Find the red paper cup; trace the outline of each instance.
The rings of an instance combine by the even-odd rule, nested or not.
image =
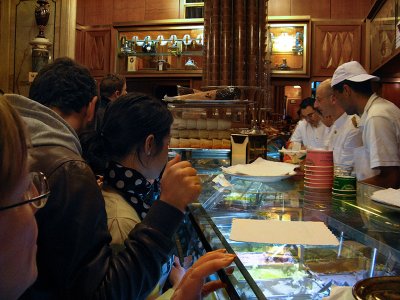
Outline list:
[[[308,149],[307,151],[305,164],[309,166],[332,166],[333,168],[333,151],[321,150],[316,150]]]

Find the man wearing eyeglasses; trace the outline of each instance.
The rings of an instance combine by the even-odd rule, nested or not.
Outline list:
[[[304,98],[300,104],[299,115],[301,119],[298,123],[290,139],[290,144],[289,148],[296,150],[301,145],[307,148],[323,148],[325,144],[325,138],[329,129],[321,122],[320,116],[316,112],[314,106],[315,99],[311,98]]]
[[[125,242],[125,249],[114,256],[109,245],[111,238],[108,230],[104,200],[93,172],[81,156],[82,150],[77,136],[93,118],[95,104],[97,99],[96,84],[86,68],[67,58],[60,58],[41,70],[32,84],[29,96],[36,101],[17,95],[6,95],[27,123],[33,146],[30,150],[30,166],[32,171],[41,171],[47,176],[51,192],[45,207],[35,214],[39,230],[37,259],[38,269],[38,278],[34,285],[25,292],[21,299],[144,299],[157,283],[161,266],[167,260],[174,245],[173,236],[183,218],[186,205],[196,200],[201,190],[199,178],[189,162],[180,162],[178,157],[168,163],[161,183],[163,190],[159,201],[152,206],[145,219],[130,232],[129,237]]]
[[[331,116],[334,122],[330,129],[328,137],[326,140],[326,148],[333,151],[334,165],[348,168],[352,168],[354,164],[354,149],[358,147],[362,146],[362,140],[361,133],[358,127],[359,117],[355,115],[349,116],[338,104],[335,97],[333,95],[333,91],[331,87],[331,79],[327,79],[318,86],[316,92],[316,100],[314,106],[324,116]]]

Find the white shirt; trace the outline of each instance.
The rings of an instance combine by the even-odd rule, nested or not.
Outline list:
[[[307,148],[325,148],[325,141],[327,134],[330,130],[321,122],[318,123],[320,124],[316,127],[311,126],[306,120],[300,120],[297,125],[289,141],[301,143]]]
[[[326,141],[326,148],[333,151],[334,165],[343,166],[354,166],[354,149],[363,145],[362,140],[362,134],[360,130],[357,126],[360,122],[360,118],[356,115],[351,116],[344,113],[332,124],[329,135]]]
[[[369,155],[370,168],[374,168],[382,166],[400,166],[400,109],[393,103],[374,94],[369,99],[364,109],[360,122],[360,129],[362,132],[362,138],[363,144],[366,150],[366,155]]]

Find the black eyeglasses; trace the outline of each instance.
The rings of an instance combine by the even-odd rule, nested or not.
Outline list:
[[[29,174],[30,178],[30,183],[28,188],[23,197],[24,201],[10,205],[2,207],[0,207],[0,211],[2,211],[23,205],[27,204],[31,205],[37,209],[44,207],[47,201],[50,191],[47,179],[43,173],[39,172],[32,172]]]

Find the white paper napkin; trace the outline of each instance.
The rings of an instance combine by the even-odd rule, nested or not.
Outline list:
[[[396,189],[390,188],[389,189],[385,189],[376,191],[371,195],[371,199],[375,201],[394,206],[400,207],[400,189]]]
[[[257,158],[253,163],[249,164],[240,164],[225,168],[226,167],[222,167],[222,170],[228,173],[232,174],[252,176],[282,176],[294,173],[294,169],[299,166],[287,163],[277,162],[265,160],[261,158]]]
[[[339,245],[338,239],[336,237],[323,222],[303,221],[289,221],[267,220],[241,219],[233,218],[230,239],[235,241],[250,242],[274,244],[292,244],[315,245],[328,245],[335,246]]]

